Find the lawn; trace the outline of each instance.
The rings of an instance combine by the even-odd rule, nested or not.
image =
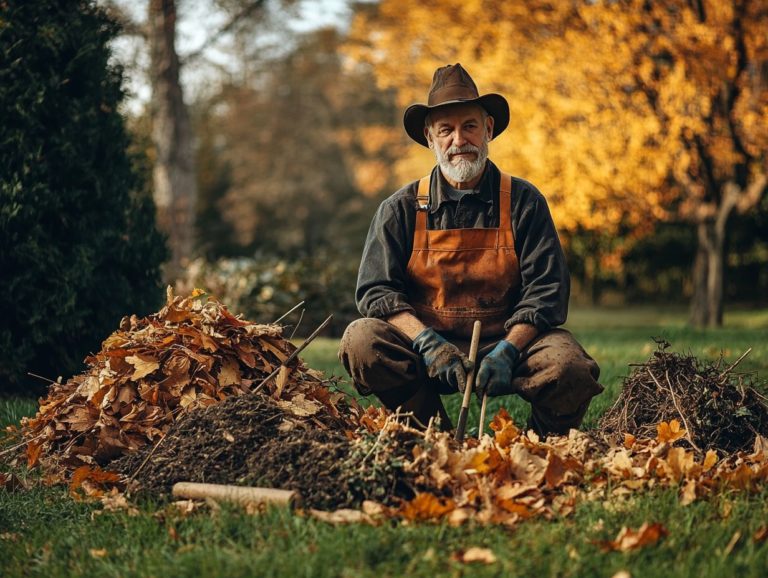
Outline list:
[[[137,517],[121,513],[99,513],[97,507],[70,500],[62,488],[37,488],[27,492],[0,492],[0,576],[437,576],[611,576],[623,569],[635,576],[765,576],[768,565],[768,541],[754,541],[753,536],[768,520],[768,490],[751,496],[723,492],[714,499],[681,508],[673,491],[660,491],[620,500],[583,502],[570,517],[551,521],[538,520],[523,523],[513,531],[493,527],[385,524],[381,526],[333,526],[277,508],[260,515],[248,515],[235,508],[202,511],[185,516],[161,503],[142,503]],[[584,426],[591,427],[617,395],[629,364],[646,360],[655,347],[652,336],[667,339],[677,351],[689,351],[700,358],[716,359],[722,352],[730,362],[752,346],[740,369],[768,376],[768,311],[743,311],[728,315],[724,329],[698,332],[685,327],[685,313],[673,308],[573,310],[568,327],[600,364],[606,392],[592,404]],[[656,545],[628,554],[603,552],[596,542],[613,539],[622,526],[638,527],[644,522],[661,522],[670,533]],[[305,351],[305,360],[313,367],[341,376],[342,370],[336,359],[337,340],[319,339]],[[0,399],[0,423],[4,426],[34,411],[34,401]],[[472,546],[491,548],[498,562],[468,566],[453,560],[452,554]],[[527,417],[524,404],[507,400],[503,403],[520,424]],[[450,411],[458,413],[457,397],[445,399]],[[476,429],[477,417],[474,412],[469,421]],[[493,400],[491,410],[498,409],[498,400]]]

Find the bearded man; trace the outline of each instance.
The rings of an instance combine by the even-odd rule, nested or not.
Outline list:
[[[416,424],[426,425],[433,416],[440,416],[443,427],[452,427],[439,395],[463,391],[472,364],[467,357],[472,324],[478,318],[482,323],[476,390],[480,397],[517,394],[530,403],[532,410],[528,425],[541,435],[563,434],[580,425],[592,397],[601,392],[598,366],[567,330],[559,328],[566,320],[569,296],[569,276],[561,246],[544,196],[530,183],[502,172],[488,158],[488,142],[508,128],[509,110],[506,100],[499,94],[480,95],[473,80],[460,64],[438,68],[434,75],[427,104],[414,104],[405,111],[404,126],[411,139],[433,150],[437,163],[431,174],[400,189],[381,204],[371,224],[360,265],[356,293],[357,307],[364,317],[350,324],[341,341],[339,357],[361,395],[375,394],[387,408],[408,412]]]

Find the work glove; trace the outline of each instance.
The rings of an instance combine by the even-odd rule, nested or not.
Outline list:
[[[463,392],[466,386],[466,380],[467,372],[473,368],[473,364],[464,353],[431,328],[426,328],[413,340],[413,349],[422,355],[430,377],[439,379],[443,383]]]
[[[481,400],[485,394],[492,397],[513,393],[512,378],[520,357],[520,352],[512,343],[502,339],[495,347],[481,362],[476,380],[476,393]]]

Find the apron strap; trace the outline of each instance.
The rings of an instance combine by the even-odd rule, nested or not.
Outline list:
[[[429,205],[430,179],[430,174],[420,179],[416,198],[417,202],[416,222],[414,236],[413,250],[427,248],[428,244],[427,233],[427,216]]]
[[[502,230],[512,231],[511,216],[511,212],[512,204],[511,199],[512,177],[510,174],[500,171],[499,212],[500,210],[499,223],[499,228]]]
[[[427,215],[429,208],[430,182],[431,174],[420,179],[416,198],[417,204],[416,222],[413,249],[420,249],[427,248],[428,244],[427,236],[426,232],[427,228]],[[500,171],[499,209],[500,213],[499,222],[499,229],[503,231],[512,231],[513,235],[511,215],[512,202],[511,198],[512,178],[510,174]]]

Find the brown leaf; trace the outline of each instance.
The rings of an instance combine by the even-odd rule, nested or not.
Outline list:
[[[102,558],[107,557],[108,553],[107,549],[102,548],[100,549],[96,549],[92,548],[88,550],[90,554],[93,558]]]
[[[32,468],[38,463],[40,456],[42,448],[42,443],[37,441],[32,441],[28,443],[26,452],[27,456],[27,467]]]
[[[455,552],[451,555],[451,559],[464,564],[476,563],[491,564],[497,562],[497,558],[491,549],[478,547],[471,547],[465,550],[460,550]]]
[[[548,465],[547,460],[530,452],[524,445],[518,443],[512,446],[509,452],[509,466],[514,478],[525,484],[538,484],[543,481]]]
[[[622,527],[615,540],[609,541],[598,542],[598,545],[605,551],[619,551],[624,552],[637,549],[655,544],[664,536],[668,535],[668,531],[659,523],[650,524],[645,523],[636,531],[626,527]]]
[[[761,543],[768,539],[768,525],[763,525],[753,534],[752,538],[755,543]]]
[[[134,371],[130,378],[135,381],[136,381],[150,374],[159,369],[160,365],[159,361],[153,357],[145,355],[140,355],[135,355],[126,357],[126,361],[134,367]]]

